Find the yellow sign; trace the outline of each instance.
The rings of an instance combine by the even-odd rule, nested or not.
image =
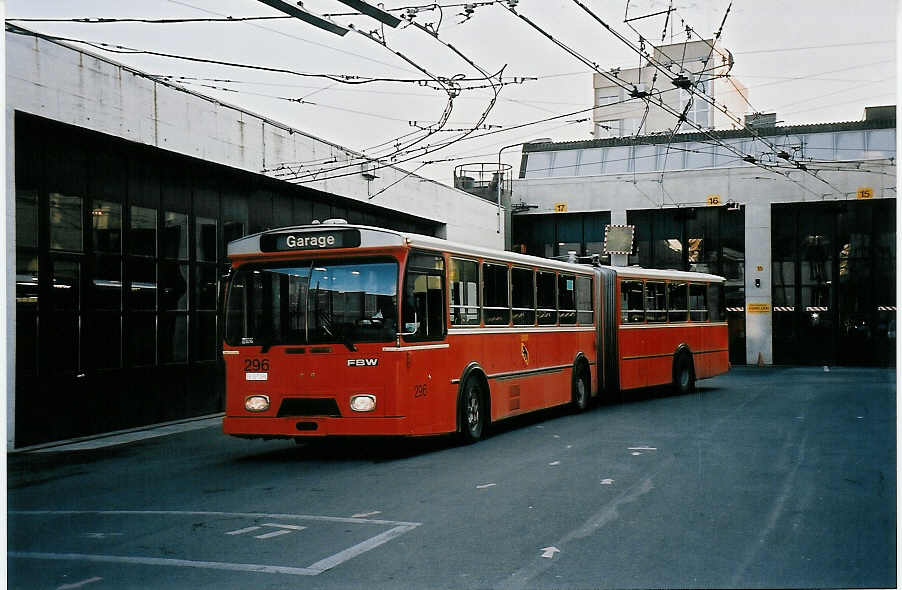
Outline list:
[[[771,313],[771,308],[770,304],[764,303],[750,303],[745,307],[749,313]]]
[[[568,207],[566,202],[561,202],[557,203],[554,203],[554,211],[557,212],[566,212],[568,211]]]
[[[873,198],[874,194],[874,189],[870,187],[859,187],[857,191],[857,199],[869,199]]]
[[[757,269],[758,272],[762,272],[764,270],[764,266],[762,265],[757,265],[756,269]]]
[[[718,206],[722,205],[721,195],[713,194],[707,196],[706,200],[708,206]]]

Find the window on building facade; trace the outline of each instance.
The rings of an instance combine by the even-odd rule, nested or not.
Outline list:
[[[837,133],[835,146],[836,156],[836,160],[859,160],[865,157],[865,131],[846,131]]]
[[[656,146],[652,145],[636,145],[634,148],[633,164],[635,172],[653,172],[656,168]]]
[[[714,159],[715,147],[707,143],[694,142],[694,143],[685,144],[686,155],[685,156],[685,167],[688,169],[709,168],[714,166]]]
[[[688,121],[703,128],[707,128],[711,127],[710,112],[710,104],[698,94],[709,94],[710,83],[706,80],[700,80],[695,83],[695,91],[691,93],[685,90],[680,89],[680,111],[683,112],[691,101],[686,116]]]
[[[548,177],[552,166],[552,152],[530,152],[527,159],[526,178],[539,178]]]
[[[603,170],[603,162],[605,150],[600,148],[582,150],[578,172],[579,176],[596,175],[602,174]]]
[[[75,195],[66,195],[58,193],[52,193],[49,198],[50,232],[50,249],[73,251],[82,251],[83,247],[82,232],[82,197]]]
[[[871,130],[867,132],[867,152],[864,156],[869,159],[888,158],[894,158],[896,155],[896,147],[895,130],[891,129],[881,129],[877,130]]]
[[[577,166],[578,158],[580,154],[580,150],[564,150],[562,151],[554,152],[553,167],[550,172],[550,176],[577,176]]]
[[[607,148],[605,159],[604,168],[604,174],[626,173],[630,170],[631,150],[631,146],[619,146]]]

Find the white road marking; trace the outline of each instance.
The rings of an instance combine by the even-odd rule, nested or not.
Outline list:
[[[560,439],[560,435],[555,434],[554,433],[553,438]]]
[[[123,536],[125,533],[110,533],[94,532],[90,532],[83,535],[85,538],[98,539],[103,539],[109,537],[114,537]]]
[[[570,449],[574,446],[572,445],[568,445],[567,444],[566,449]]]
[[[555,547],[551,546],[540,550],[544,553],[542,553],[541,557],[546,558],[553,559],[555,554],[560,552],[560,549]]]
[[[285,529],[289,529],[298,531],[306,529],[308,527],[297,525],[284,524],[270,523],[265,523],[261,526],[273,527]]]
[[[101,510],[10,510],[7,515],[29,515],[33,516],[68,515],[116,515],[131,516],[135,515],[154,516],[207,516],[240,517],[266,519],[306,520],[343,523],[356,523],[363,522],[371,524],[398,525],[408,525],[416,527],[423,523],[370,519],[362,520],[346,517],[336,517],[296,514],[244,513],[212,511],[190,511],[112,510],[105,511]]]
[[[602,479],[600,482],[600,484],[605,485],[612,485],[614,481],[613,479],[607,478],[606,479]]]
[[[255,536],[254,538],[259,539],[267,539],[287,534],[290,534],[294,531],[288,530],[281,529],[283,530],[279,530],[264,534]]]
[[[628,448],[628,450],[635,451],[655,451],[658,449],[654,447],[643,446],[639,447],[632,447]]]
[[[476,488],[479,489],[484,489],[498,485],[494,483],[489,483],[487,484],[477,485]]]
[[[570,542],[580,540],[595,534],[598,530],[617,519],[621,506],[633,502],[654,488],[653,479],[658,473],[672,464],[674,459],[670,458],[665,460],[644,479],[634,484],[629,485],[612,499],[603,505],[599,511],[591,515],[582,525],[563,536],[556,542],[566,546]],[[519,570],[505,575],[503,579],[489,586],[501,590],[519,590],[536,587],[535,578],[555,565],[553,560],[541,561],[532,559],[526,566]]]
[[[639,456],[643,453],[637,452],[632,452],[631,455],[635,456]]]
[[[252,526],[245,528],[231,531],[224,534],[229,535],[239,535],[250,532],[258,530],[262,527],[258,526]]]
[[[69,553],[11,552],[8,552],[9,557],[51,560],[64,560],[145,565],[152,565],[224,570],[299,575],[316,575],[324,571],[307,568],[220,562],[196,561],[162,558],[100,555]]]
[[[100,581],[104,578],[101,577],[93,577],[77,583],[61,585],[55,590],[71,590],[81,588],[86,585],[92,583]]]
[[[96,555],[92,554],[8,551],[7,557],[49,560],[61,560],[165,566],[296,575],[316,575],[335,567],[354,557],[377,547],[420,526],[422,523],[295,514],[244,513],[204,511],[157,511],[123,510],[104,511],[94,510],[9,510],[6,515],[54,516],[58,515],[183,516],[200,516],[284,520],[302,520],[338,523],[361,523],[388,526],[392,528],[306,567],[203,561],[135,556]]]
[[[381,511],[370,511],[372,512],[360,513],[359,513],[352,515],[352,518],[363,518],[376,515],[381,513]]]
[[[330,569],[356,556],[381,545],[419,526],[419,523],[404,523],[397,526],[334,555],[319,561],[311,565],[308,569],[314,570],[317,574]]]
[[[559,461],[554,461],[547,464],[550,466],[555,466],[560,465],[561,462]]]

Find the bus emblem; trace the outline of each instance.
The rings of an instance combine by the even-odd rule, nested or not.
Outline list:
[[[347,359],[347,366],[350,367],[378,366],[378,358],[367,358],[363,359]]]
[[[521,355],[523,359],[525,364],[528,365],[529,363],[529,352],[525,342],[521,342]]]

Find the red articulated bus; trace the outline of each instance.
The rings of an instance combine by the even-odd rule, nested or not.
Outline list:
[[[594,396],[609,396],[626,389],[667,384],[689,392],[696,381],[728,371],[727,328],[722,311],[722,277],[707,274],[576,264],[453,243],[442,239],[331,220],[320,224],[272,230],[233,241],[227,249],[232,263],[224,305],[224,354],[226,373],[225,433],[239,437],[299,439],[332,435],[390,435],[415,436],[456,433],[467,443],[482,438],[491,422],[567,403],[582,411]]]

